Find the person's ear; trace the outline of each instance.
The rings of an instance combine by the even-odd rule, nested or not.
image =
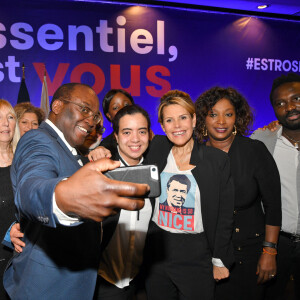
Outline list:
[[[106,116],[111,123],[112,121],[111,117],[109,113],[106,113]]]
[[[162,129],[165,133],[165,131],[163,123],[160,123]]]
[[[56,99],[52,104],[52,112],[56,115],[60,113],[61,113],[61,112],[63,109],[64,105],[63,101],[61,101],[58,99]]]
[[[196,124],[196,114],[194,113],[192,117],[192,127],[195,128]]]
[[[114,136],[117,142],[118,145],[118,136],[115,132],[114,135]]]

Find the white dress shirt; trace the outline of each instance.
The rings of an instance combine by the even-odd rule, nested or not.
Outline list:
[[[300,167],[299,165],[300,153],[295,146],[286,139],[282,134],[282,127],[277,133],[278,138],[275,147],[273,156],[275,160],[280,174],[281,186],[282,212],[282,230],[289,233],[296,234],[300,234],[300,215],[299,217],[300,209],[300,183]]]
[[[53,194],[52,200],[53,208],[53,212],[56,216],[60,224],[67,226],[80,222],[79,218],[70,217],[63,213],[58,207],[56,203],[55,195],[55,191]],[[46,119],[46,123],[55,131],[65,144],[70,151],[71,151],[73,155],[77,155],[77,150],[70,145],[66,140],[62,132],[48,119]],[[78,163],[82,166],[82,162],[79,159]],[[67,179],[68,178],[64,179],[67,180]]]

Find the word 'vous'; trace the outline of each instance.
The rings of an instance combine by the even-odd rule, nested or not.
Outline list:
[[[113,88],[117,89],[121,88],[125,89],[134,96],[140,96],[141,92],[141,80],[144,82],[143,87],[150,96],[156,97],[160,97],[169,90],[171,89],[170,83],[167,79],[171,75],[169,70],[166,66],[156,65],[150,66],[145,70],[141,70],[141,65],[130,65],[130,84],[126,87],[121,84],[121,66],[111,64],[109,74],[105,74],[101,68],[98,65],[90,63],[80,63],[71,70],[70,78],[66,78],[68,82],[81,82],[81,77],[86,73],[90,73],[94,78],[94,84],[92,87],[98,95],[104,88],[107,81],[109,81],[110,87],[106,87],[109,89]],[[33,66],[42,84],[45,70],[46,74],[49,96],[52,96],[54,92],[63,82],[70,67],[70,63],[59,63],[51,81],[46,66],[44,63],[33,62]],[[9,56],[5,64],[8,73],[8,77],[11,82],[20,82],[21,78],[15,74],[20,67],[20,62],[16,60],[14,56]],[[5,79],[5,73],[1,71],[4,67],[2,63],[0,63],[0,83]],[[141,76],[145,76],[148,83],[145,83],[145,79]]]

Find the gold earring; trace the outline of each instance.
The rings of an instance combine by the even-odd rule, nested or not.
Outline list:
[[[237,133],[236,125],[234,125],[234,131],[231,133],[235,136]]]
[[[204,129],[203,127],[202,132],[203,136],[207,136],[208,135],[206,126],[204,124]]]

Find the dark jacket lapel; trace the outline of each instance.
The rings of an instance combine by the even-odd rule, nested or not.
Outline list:
[[[78,162],[76,158],[69,149],[64,142],[59,136],[56,132],[50,125],[45,122],[42,122],[39,128],[44,130],[48,132],[49,136],[50,135],[57,140],[58,143],[65,152],[76,165],[77,166],[78,166]]]
[[[195,142],[194,147],[192,151],[191,157],[190,164],[198,166],[191,171],[198,185],[200,191],[201,207],[203,224],[205,233],[207,233],[208,224],[210,217],[208,213],[212,208],[213,202],[206,201],[206,199],[211,199],[212,190],[213,188],[211,185],[212,180],[210,172],[211,166],[204,158],[204,151],[202,146]]]

